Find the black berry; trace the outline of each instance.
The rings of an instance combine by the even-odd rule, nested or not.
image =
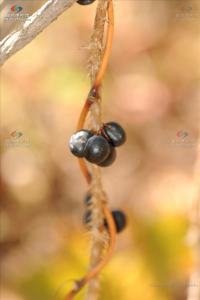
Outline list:
[[[92,218],[92,211],[90,210],[86,210],[86,211],[83,217],[83,223],[87,226],[89,226],[91,222]]]
[[[92,132],[88,130],[81,130],[72,135],[69,142],[69,146],[71,151],[74,155],[78,157],[82,157],[84,156],[84,152],[88,139],[92,137]]]
[[[84,155],[87,160],[92,163],[98,164],[106,160],[106,159],[109,155],[111,151],[111,147],[107,140],[104,137],[95,135],[90,138],[89,139],[87,143],[85,148]]]
[[[92,203],[92,195],[89,193],[87,193],[84,199],[84,202],[86,206],[90,206]]]
[[[116,154],[117,156],[115,148],[111,147],[111,151],[108,157],[102,162],[98,164],[99,166],[104,167],[110,166],[115,160],[116,158]]]
[[[112,214],[116,228],[116,232],[119,233],[126,227],[127,219],[126,221],[126,216],[122,211],[118,210],[114,210],[113,209]],[[83,223],[89,228],[92,218],[92,211],[87,209],[83,217]],[[108,225],[106,219],[104,219],[104,225],[108,230]]]
[[[78,0],[77,3],[81,5],[88,5],[94,2],[96,0]]]
[[[116,228],[116,232],[119,233],[125,228],[127,222],[126,217],[126,216],[123,211],[118,210],[114,210],[113,209],[112,214],[115,224]],[[108,225],[106,220],[105,219],[105,223],[104,223],[106,228],[108,228]]]
[[[103,129],[103,133],[108,140],[110,141],[113,146],[117,147],[125,143],[126,139],[126,134],[124,130],[118,123],[114,122],[110,122],[105,124]]]

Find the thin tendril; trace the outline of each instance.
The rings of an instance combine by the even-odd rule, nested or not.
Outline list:
[[[113,254],[116,240],[116,231],[115,224],[113,219],[112,214],[106,205],[104,203],[103,207],[103,211],[106,219],[107,220],[108,228],[110,234],[109,247],[107,252],[105,256],[101,262],[100,260],[100,263],[90,271],[81,279],[77,282],[77,284],[75,288],[71,290],[64,300],[69,300],[73,299],[76,294],[92,279],[97,276],[109,261]]]
[[[109,21],[107,35],[106,44],[102,61],[102,63],[97,74],[94,84],[94,87],[97,88],[100,86],[104,77],[108,63],[112,47],[113,38],[114,32],[114,18],[113,5],[112,0],[110,0],[108,4],[108,17]]]

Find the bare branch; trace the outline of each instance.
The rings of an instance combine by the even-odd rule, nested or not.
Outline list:
[[[32,15],[26,19],[26,20],[17,31],[15,31],[5,37],[0,43],[0,52],[1,54],[0,59],[0,63],[2,66],[4,62],[15,53],[26,46],[29,43],[41,32],[59,16],[59,15],[72,6],[72,4],[76,2],[76,0],[49,0],[39,9]]]

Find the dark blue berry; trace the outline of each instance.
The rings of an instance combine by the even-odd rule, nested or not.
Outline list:
[[[114,210],[113,209],[112,214],[116,228],[116,232],[119,233],[125,228],[127,223],[126,216],[122,211],[118,210]],[[87,209],[83,217],[83,222],[89,229],[90,222],[91,224],[92,216],[92,211]],[[108,230],[108,225],[106,219],[104,219],[104,225]]]
[[[126,227],[127,219],[126,221],[126,216],[123,211],[118,210],[114,210],[113,209],[112,214],[115,224],[116,228],[116,232],[119,233]],[[106,228],[108,228],[108,225],[106,219],[104,223]]]
[[[69,142],[69,146],[71,151],[74,155],[78,157],[82,157],[84,156],[84,152],[88,139],[92,137],[92,132],[88,130],[81,130],[72,135]]]
[[[89,193],[87,193],[84,199],[84,202],[86,206],[90,206],[92,203],[92,195]]]
[[[89,138],[85,148],[84,155],[87,160],[92,163],[98,164],[106,160],[106,159],[109,155],[111,151],[111,147],[107,140],[102,136],[95,135],[90,138]]]
[[[90,223],[92,219],[92,211],[90,210],[86,210],[86,211],[83,217],[83,223],[88,226]]]
[[[94,2],[96,0],[78,0],[77,3],[81,5],[88,5]]]
[[[117,155],[115,148],[111,147],[111,151],[109,155],[103,162],[98,164],[99,166],[104,167],[110,166],[116,159],[116,155]]]
[[[117,147],[125,143],[126,139],[126,134],[124,130],[118,123],[114,122],[108,122],[110,123],[106,123],[103,128],[103,133],[104,135],[110,142],[114,147]]]

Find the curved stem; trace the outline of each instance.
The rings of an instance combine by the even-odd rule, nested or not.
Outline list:
[[[104,77],[111,51],[114,32],[114,18],[113,5],[112,0],[109,0],[108,5],[108,18],[109,22],[108,25],[106,43],[103,57],[101,65],[98,72],[92,88],[86,100],[79,118],[77,127],[77,131],[82,129],[84,125],[90,107],[97,96],[98,92],[98,90],[102,82],[103,78]],[[89,98],[93,96],[93,101]]]
[[[106,205],[105,203],[103,206],[103,211],[107,221],[109,233],[110,233],[109,247],[107,252],[105,256],[101,262],[84,276],[84,277],[77,282],[77,286],[69,292],[65,299],[63,300],[69,300],[73,299],[80,290],[92,279],[97,276],[108,262],[112,256],[114,251],[116,238],[116,229],[115,224],[113,219],[112,214]]]
[[[94,87],[97,88],[101,85],[108,63],[112,47],[113,38],[114,32],[114,19],[113,4],[112,0],[109,0],[108,7],[108,21],[109,21],[107,34],[106,43],[106,44],[102,61],[102,63],[97,74],[94,84]]]
[[[108,262],[112,255],[114,250],[116,238],[116,231],[115,224],[113,219],[112,214],[106,205],[103,206],[103,211],[108,224],[109,231],[110,237],[109,243],[109,247],[105,257],[103,259],[94,269],[85,276],[85,281],[86,283],[97,275],[104,267]]]
[[[89,109],[92,104],[92,102],[87,98],[84,105],[79,118],[77,127],[77,131],[81,130],[84,126],[85,121],[88,113],[89,111]]]
[[[84,160],[85,159],[80,159],[82,158],[78,159],[79,164],[81,171],[87,182],[89,184],[91,183],[92,177],[90,173]]]
[[[72,300],[77,293],[75,290],[71,290],[67,296],[66,296],[64,300]]]

